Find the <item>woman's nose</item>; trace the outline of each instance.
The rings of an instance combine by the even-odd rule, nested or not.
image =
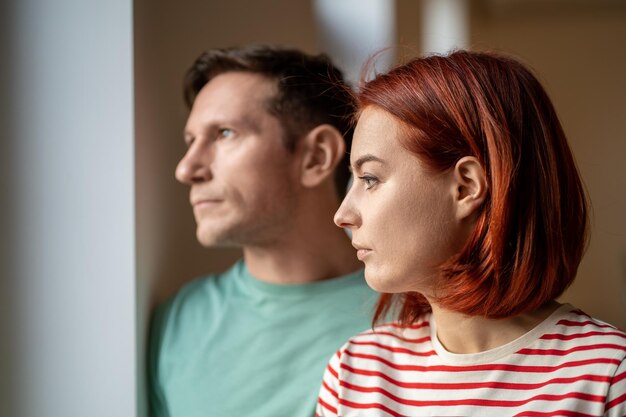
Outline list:
[[[338,227],[351,229],[356,228],[360,226],[360,217],[357,211],[354,206],[352,199],[350,197],[350,193],[344,198],[341,204],[334,216],[334,222]]]

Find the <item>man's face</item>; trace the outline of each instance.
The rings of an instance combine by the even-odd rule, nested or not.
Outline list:
[[[295,209],[299,172],[298,158],[287,150],[283,144],[284,133],[279,120],[266,110],[268,101],[276,94],[277,88],[274,81],[257,74],[242,72],[228,72],[215,77],[197,94],[185,128],[185,139],[188,149],[176,168],[176,177],[180,182],[190,185],[190,200],[197,225],[197,238],[203,246],[222,245],[246,246],[251,245],[266,245],[280,238],[289,227]]]

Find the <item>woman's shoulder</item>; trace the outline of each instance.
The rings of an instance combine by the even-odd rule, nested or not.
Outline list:
[[[569,304],[565,304],[559,309],[560,311],[555,321],[555,326],[559,333],[570,338],[598,337],[614,337],[626,343],[626,332],[613,325],[591,316],[580,309]]]
[[[601,363],[618,365],[626,359],[626,332],[612,325],[593,317],[581,310],[569,304],[564,304],[548,319],[538,327],[542,328],[535,342],[529,347],[518,352],[533,355],[533,357],[550,357],[559,356],[565,363],[574,360],[584,363]]]

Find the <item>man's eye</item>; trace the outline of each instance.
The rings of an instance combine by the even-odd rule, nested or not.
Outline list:
[[[233,136],[234,135],[234,131],[232,129],[226,128],[222,128],[218,130],[218,138],[228,138]]]
[[[366,189],[370,189],[375,186],[378,182],[378,180],[376,177],[369,175],[365,175],[358,177],[366,185]]]

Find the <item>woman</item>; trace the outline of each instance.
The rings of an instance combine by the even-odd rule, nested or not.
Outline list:
[[[435,56],[414,60],[366,83],[358,95],[360,110],[351,152],[351,166],[356,180],[335,216],[337,226],[350,228],[359,259],[364,262],[366,281],[381,295],[374,322],[394,311],[398,320],[352,338],[331,360],[323,380],[317,412],[321,416],[626,416],[626,334],[589,316],[571,306],[554,301],[573,280],[585,248],[588,225],[586,196],[575,164],[553,106],[537,79],[517,60],[493,54],[460,51],[444,57]]]

